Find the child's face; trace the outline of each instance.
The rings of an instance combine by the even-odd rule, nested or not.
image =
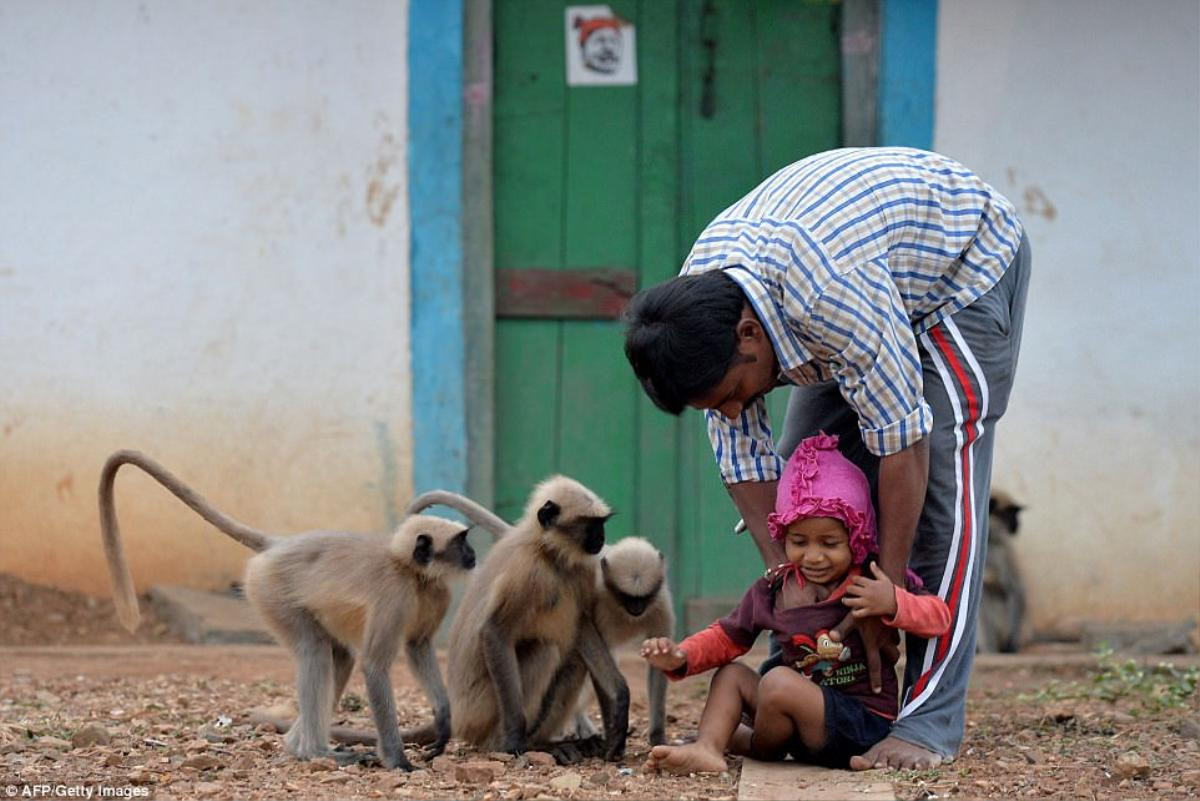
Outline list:
[[[820,584],[826,584],[842,580],[852,564],[853,556],[849,546],[847,529],[839,519],[828,517],[813,517],[798,520],[789,525],[784,543],[786,555],[790,562],[797,566],[806,580]]]

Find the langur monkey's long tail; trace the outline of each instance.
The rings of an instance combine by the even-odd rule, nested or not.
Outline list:
[[[503,537],[512,527],[497,515],[476,502],[460,494],[444,490],[434,490],[422,494],[413,499],[405,510],[406,516],[418,513],[431,506],[442,505],[455,509],[464,515],[475,524],[480,526],[492,533],[495,538]]]
[[[130,572],[125,557],[114,505],[114,484],[117,471],[123,464],[132,464],[142,469],[208,522],[235,540],[257,552],[264,550],[272,544],[275,538],[268,534],[249,527],[223,514],[158,463],[140,452],[121,449],[110,456],[103,467],[99,484],[99,503],[102,539],[106,555],[117,614],[122,625],[132,633],[140,622],[140,611]]]

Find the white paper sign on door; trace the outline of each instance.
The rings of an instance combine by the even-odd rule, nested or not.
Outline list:
[[[567,80],[568,86],[632,85],[637,83],[636,48],[636,34],[634,25],[615,15],[607,5],[568,6],[565,11]]]

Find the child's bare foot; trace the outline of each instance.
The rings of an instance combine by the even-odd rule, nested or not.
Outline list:
[[[665,771],[678,774],[701,773],[705,772],[718,773],[725,771],[727,767],[723,754],[719,751],[699,743],[692,743],[680,746],[656,746],[652,748],[644,768],[648,772]]]

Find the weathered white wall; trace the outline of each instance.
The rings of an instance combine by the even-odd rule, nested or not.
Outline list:
[[[135,446],[155,456],[227,512],[252,525],[287,532],[316,527],[385,528],[411,490],[407,198],[406,193],[407,1],[336,3],[289,0],[77,3],[55,0],[0,5],[0,391],[0,569],[35,580],[106,594],[95,497],[99,467],[112,449]],[[207,526],[151,481],[128,467],[117,483],[118,502],[135,579],[217,586],[237,577],[247,552]]]
[[[1200,615],[1200,276],[1200,6],[1193,0],[1132,3],[1125,0],[944,0],[940,3],[935,147],[977,170],[1019,205],[1031,237],[1034,265],[1018,381],[1008,416],[1000,425],[994,480],[1029,504],[1017,545],[1029,582],[1035,622],[1041,629],[1069,629],[1082,619],[1176,619]]]

